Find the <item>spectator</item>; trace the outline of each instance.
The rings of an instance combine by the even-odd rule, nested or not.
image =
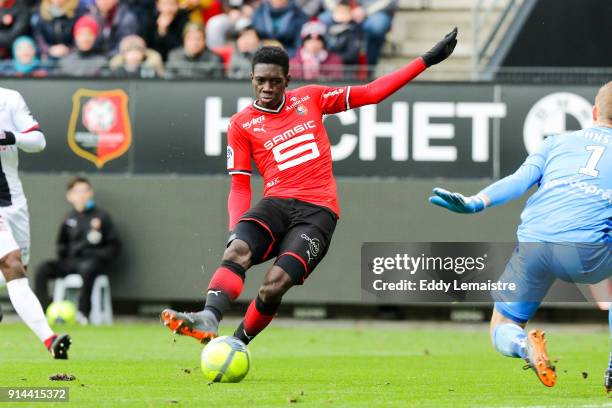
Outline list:
[[[127,5],[138,21],[139,31],[142,38],[146,38],[146,29],[151,26],[155,16],[155,6],[156,0],[122,0],[123,3]]]
[[[189,23],[185,26],[183,47],[175,49],[169,54],[167,67],[169,72],[175,77],[188,78],[198,77],[217,78],[222,78],[224,73],[223,61],[221,57],[213,52],[207,47],[206,42],[205,30],[202,25],[195,23]]]
[[[244,19],[251,20],[257,3],[252,1],[238,0],[228,0],[224,3],[225,13],[216,15],[209,20],[206,26],[206,30],[207,44],[211,49],[215,49],[226,46],[228,42],[228,35],[236,28],[235,26],[239,20]]]
[[[300,44],[300,32],[299,27],[302,27],[308,19],[307,15],[299,9],[293,0],[263,0],[262,4],[255,12],[253,19],[254,25],[261,38],[278,40],[286,50],[290,56],[294,56]]]
[[[42,0],[39,10],[32,17],[31,22],[33,34],[41,54],[54,59],[62,58],[68,54],[74,43],[73,29],[76,21],[85,11],[83,8],[79,8],[78,0]]]
[[[302,46],[294,57],[290,61],[290,69],[291,77],[295,79],[314,80],[326,80],[341,79],[343,76],[343,71],[342,60],[338,55],[325,49],[325,43],[326,25],[316,20],[305,24],[301,29]]]
[[[222,3],[218,0],[179,0],[180,8],[189,12],[189,20],[192,22],[205,25],[210,18],[223,12]]]
[[[151,49],[147,49],[145,41],[140,37],[136,35],[131,35],[123,38],[120,44],[120,54],[113,58],[110,63],[111,69],[111,74],[116,77],[127,78],[154,78],[163,75],[163,63],[159,53]]]
[[[398,0],[356,0],[356,7],[352,8],[351,12],[353,21],[361,25],[365,33],[367,61],[369,65],[373,66],[377,64],[381,50],[385,40],[386,35],[390,30],[394,12]],[[340,0],[324,0],[327,11],[321,14],[318,18],[328,26],[333,25],[332,13],[336,6]]]
[[[0,59],[11,58],[11,49],[14,41],[20,36],[27,34],[29,30],[29,12],[27,4],[22,0],[0,0]]]
[[[146,42],[149,47],[157,51],[161,54],[164,61],[166,61],[169,51],[182,46],[183,40],[183,31],[185,26],[189,20],[188,12],[179,8],[178,0],[157,0],[156,4],[157,12],[155,19],[155,23],[147,29],[147,33]]]
[[[228,72],[228,76],[233,79],[246,79],[251,77],[251,64],[252,58],[255,52],[261,45],[261,41],[257,32],[249,20],[238,21],[236,26],[237,32],[237,36],[234,50],[232,54]]]
[[[99,27],[97,38],[96,48],[108,56],[114,55],[118,53],[120,40],[128,35],[137,34],[139,30],[138,21],[135,15],[132,13],[127,5],[119,2],[119,0],[95,0],[94,6],[89,9],[91,14],[96,20]]]
[[[57,239],[57,259],[46,261],[38,267],[35,279],[35,290],[44,309],[50,302],[47,284],[50,279],[61,278],[71,274],[79,274],[83,279],[83,285],[79,299],[78,314],[79,323],[87,324],[89,314],[91,310],[91,295],[94,281],[96,277],[104,272],[106,267],[118,254],[120,250],[120,242],[114,229],[112,220],[109,214],[95,205],[93,200],[94,194],[91,184],[85,177],[75,177],[68,184],[66,198],[73,208],[67,215],[61,225]]]
[[[50,67],[46,64],[42,64],[37,54],[36,46],[34,41],[31,37],[25,36],[21,36],[16,39],[13,44],[13,60],[3,62],[0,71],[2,75],[22,77],[24,76],[41,77],[47,76]]]
[[[310,18],[316,17],[322,10],[323,6],[323,0],[296,0],[298,7]]]
[[[95,19],[88,15],[80,17],[75,24],[74,31],[75,49],[66,56],[58,61],[58,70],[60,74],[72,76],[95,76],[101,73],[107,65],[107,58],[95,48],[97,34],[99,31],[99,27]]]
[[[341,0],[335,7],[332,14],[332,23],[329,27],[326,39],[327,41],[328,50],[332,51],[340,56],[344,65],[359,65],[359,54],[361,53],[363,33],[360,26],[352,18],[351,8],[349,0]]]

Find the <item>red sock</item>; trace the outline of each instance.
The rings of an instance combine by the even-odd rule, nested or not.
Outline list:
[[[44,339],[44,344],[47,349],[50,349],[51,345],[53,341],[53,340],[58,336],[54,334],[45,340]]]
[[[243,278],[226,266],[220,266],[215,272],[208,286],[208,290],[220,290],[228,296],[231,301],[235,300],[241,293],[244,285]]]
[[[274,318],[279,305],[280,304],[269,305],[262,302],[259,297],[252,301],[249,306],[243,320],[243,327],[246,334],[251,338],[255,336],[265,329]]]

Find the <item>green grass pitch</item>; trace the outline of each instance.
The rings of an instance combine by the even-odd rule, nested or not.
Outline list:
[[[558,382],[555,388],[549,390],[539,383],[533,373],[522,369],[522,360],[499,357],[490,347],[485,325],[474,331],[457,324],[457,329],[446,328],[409,329],[399,324],[393,328],[365,325],[343,328],[301,324],[297,327],[271,327],[250,345],[253,367],[244,381],[238,384],[207,384],[199,369],[200,345],[190,338],[176,338],[159,324],[120,324],[110,327],[69,327],[74,340],[69,361],[54,361],[23,324],[3,323],[0,327],[0,386],[70,386],[70,403],[52,406],[93,407],[115,406],[144,407],[184,406],[189,407],[374,407],[548,406],[612,406],[612,400],[605,396],[602,381],[610,347],[607,329],[582,331],[558,329],[548,333],[549,354],[557,360]],[[77,376],[74,382],[51,382],[47,377],[57,373],[68,373]],[[23,407],[29,404],[19,403],[12,406]],[[0,402],[0,407],[12,405]]]

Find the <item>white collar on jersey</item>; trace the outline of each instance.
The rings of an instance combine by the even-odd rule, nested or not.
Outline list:
[[[281,104],[280,105],[277,109],[269,109],[259,106],[256,102],[258,101],[254,101],[252,104],[255,109],[260,110],[266,112],[273,113],[277,113],[281,112],[281,111],[285,105],[285,95],[283,95],[283,99]]]

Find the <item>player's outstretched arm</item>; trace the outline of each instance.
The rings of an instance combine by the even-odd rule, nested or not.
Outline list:
[[[365,85],[357,86],[351,86],[349,98],[349,106],[351,109],[370,104],[375,104],[385,99],[412,80],[430,66],[440,63],[449,57],[452,53],[457,43],[457,38],[458,30],[456,27],[429,51],[422,56],[412,61],[402,68],[389,74],[383,76]]]
[[[503,204],[521,196],[540,180],[542,175],[540,168],[534,165],[528,164],[524,164],[515,173],[500,180],[492,184],[480,192],[476,195],[467,197],[457,192],[451,192],[441,188],[433,188],[434,196],[429,197],[429,202],[436,205],[458,213],[475,213],[484,210],[485,208]]]
[[[46,143],[44,135],[39,129],[35,129],[27,132],[13,132],[0,130],[0,145],[15,145],[22,150],[29,153],[34,153],[41,152],[46,147]]]
[[[232,231],[242,215],[250,208],[251,196],[252,196],[251,187],[251,177],[243,174],[233,174],[232,177],[231,187],[228,199],[229,230]]]

